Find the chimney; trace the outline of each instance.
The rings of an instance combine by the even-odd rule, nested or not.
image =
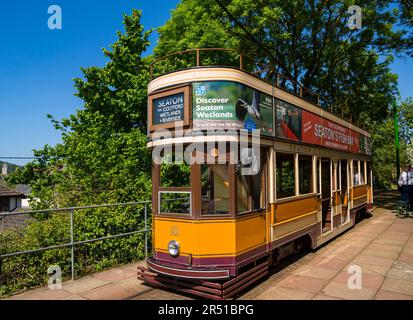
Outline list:
[[[8,163],[3,163],[2,170],[2,175],[7,175],[8,173]]]

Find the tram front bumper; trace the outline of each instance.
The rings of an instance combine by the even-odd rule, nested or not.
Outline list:
[[[158,273],[163,275],[175,277],[179,278],[196,279],[211,280],[230,279],[230,271],[227,269],[220,269],[192,268],[179,266],[168,265],[164,263],[159,263],[153,259],[149,258],[147,260],[147,265],[148,269],[155,273]]]

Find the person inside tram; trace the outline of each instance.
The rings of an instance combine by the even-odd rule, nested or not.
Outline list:
[[[363,175],[358,172],[354,175],[354,185],[360,185],[364,184],[364,182]]]

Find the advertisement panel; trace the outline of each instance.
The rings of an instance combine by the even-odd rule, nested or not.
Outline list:
[[[273,135],[273,118],[272,97],[266,94],[239,83],[224,81],[209,81],[207,82],[197,82],[193,84],[193,104],[192,108],[193,124],[194,129],[243,129],[252,130],[259,129],[263,135]]]
[[[322,117],[314,114],[310,112],[304,110],[302,114],[302,141],[307,143],[319,145],[322,145],[322,139],[320,134],[319,133],[319,126],[321,125],[322,121]]]
[[[354,137],[351,133],[351,130],[331,121],[316,115],[310,112],[303,110],[303,138],[302,142],[321,145],[326,147],[343,151],[353,151]]]
[[[302,110],[299,108],[289,103],[276,99],[276,136],[297,141],[301,141],[302,137]]]
[[[277,137],[325,147],[342,151],[366,154],[371,154],[370,143],[368,138],[337,123],[300,108],[292,104],[278,99],[274,99],[274,110],[271,96],[242,84],[228,81],[206,81],[193,83],[192,113],[194,129],[245,129],[250,130],[259,129],[263,135],[273,135]],[[273,120],[275,120],[275,128],[273,128]]]

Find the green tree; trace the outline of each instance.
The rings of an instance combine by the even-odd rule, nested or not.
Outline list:
[[[146,91],[149,76],[148,62],[140,56],[148,45],[149,30],[145,32],[140,22],[141,12],[134,9],[132,15],[124,17],[125,33],[118,32],[118,40],[108,49],[103,49],[103,53],[109,60],[103,68],[95,67],[83,68],[83,78],[75,78],[76,95],[84,101],[84,107],[68,118],[58,122],[49,115],[56,129],[62,132],[62,142],[54,147],[46,145],[43,149],[35,151],[35,155],[38,159],[30,163],[10,176],[8,180],[11,184],[20,183],[30,184],[33,188],[33,197],[39,198],[41,202],[33,202],[36,208],[60,207],[101,203],[136,201],[150,198],[150,176],[151,158],[146,146]]]
[[[409,48],[409,30],[403,27],[395,28],[402,16],[398,9],[391,6],[392,1],[344,1],[332,0],[328,1],[306,0],[283,1],[263,0],[219,0],[249,31],[262,44],[275,56],[276,62],[272,61],[263,49],[250,39],[223,11],[214,0],[199,1],[195,0],[183,0],[173,13],[172,17],[163,27],[159,28],[160,38],[154,54],[159,56],[178,51],[203,47],[221,47],[237,49],[253,57],[262,70],[271,70],[261,75],[268,80],[274,81],[274,72],[280,72],[301,83],[307,88],[321,95],[327,102],[326,106],[348,118],[358,117],[360,121],[367,123],[375,119],[385,119],[387,112],[387,108],[397,91],[397,78],[389,72],[389,66],[395,54],[404,54]],[[350,14],[346,11],[353,3],[362,7],[362,26],[360,30],[347,27]]]
[[[149,75],[148,61],[140,57],[148,45],[149,32],[144,30],[140,21],[142,12],[134,10],[130,16],[124,16],[125,33],[118,32],[118,39],[110,48],[102,51],[109,60],[104,67],[83,68],[83,78],[75,79],[76,95],[84,101],[84,107],[68,118],[58,121],[49,115],[54,127],[62,133],[62,142],[53,147],[46,145],[43,149],[35,151],[36,160],[17,170],[6,179],[12,184],[22,183],[32,185],[32,196],[39,200],[31,202],[35,209],[149,200],[151,192],[151,155],[146,146],[146,91]],[[79,241],[126,233],[143,229],[144,223],[144,204],[130,206],[77,210],[74,215],[74,240]],[[47,267],[58,263],[66,279],[70,274],[70,249],[64,248],[32,255],[25,255],[2,261],[2,282],[0,286],[0,294],[7,294],[32,286],[44,284],[47,280]],[[67,243],[70,239],[70,221],[67,212],[53,215],[36,214],[25,228],[0,234],[0,254],[33,249]],[[142,259],[144,255],[144,233],[134,233],[126,236],[76,246],[75,270],[77,275],[92,272],[124,262]]]

